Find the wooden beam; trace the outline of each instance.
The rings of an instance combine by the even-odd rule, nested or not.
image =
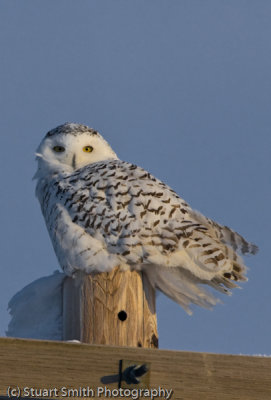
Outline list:
[[[77,279],[66,278],[63,285],[63,340],[69,340],[76,339],[86,343],[155,348],[158,347],[158,340],[155,304],[155,289],[153,289],[145,275],[141,272],[133,271],[121,271],[117,268],[110,272],[86,275]]]
[[[58,388],[71,388],[75,389],[88,387],[94,391],[94,398],[111,398],[102,395],[97,397],[97,388],[104,388],[105,384],[101,383],[119,373],[119,360],[134,360],[139,363],[150,363],[150,389],[165,388],[174,392],[171,398],[175,400],[271,400],[271,358],[263,357],[243,356],[172,351],[126,347],[101,346],[60,342],[0,338],[0,395],[7,396],[7,387],[32,388]],[[107,388],[111,390],[118,388],[118,384],[115,382],[106,384]]]

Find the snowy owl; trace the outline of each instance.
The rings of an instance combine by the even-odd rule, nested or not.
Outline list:
[[[229,289],[236,287],[236,282],[246,280],[245,274],[246,268],[237,252],[256,254],[257,247],[226,226],[222,226],[194,210],[168,186],[140,167],[120,160],[110,146],[97,131],[81,124],[66,123],[48,132],[38,148],[36,155],[39,166],[34,177],[37,181],[36,191],[58,261],[66,274],[72,276],[80,271],[84,273],[112,271],[117,265],[123,270],[131,269],[144,271],[153,286],[181,305],[186,311],[190,312],[189,304],[193,303],[205,307],[213,306],[217,300],[211,293],[205,290],[203,286],[207,284],[221,292],[229,293]]]

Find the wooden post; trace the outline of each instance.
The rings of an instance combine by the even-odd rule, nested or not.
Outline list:
[[[108,273],[103,273],[86,275],[82,278],[66,278],[63,285],[63,340],[68,340],[77,339],[84,343],[153,348],[158,348],[158,341],[155,302],[155,291],[150,284],[144,273],[136,271],[121,271],[116,267],[114,270]]]

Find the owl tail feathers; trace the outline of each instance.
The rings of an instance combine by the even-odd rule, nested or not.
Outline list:
[[[256,254],[258,251],[258,247],[254,244],[249,242],[242,236],[240,234],[226,226],[221,225],[214,221],[204,216],[199,212],[191,209],[191,215],[199,222],[210,230],[212,234],[212,237],[217,238],[225,244],[229,245],[233,250],[238,252],[242,254]]]
[[[183,307],[186,312],[190,315],[192,314],[191,308],[188,306],[192,303],[208,309],[212,308],[217,303],[221,301],[216,298],[209,292],[199,285],[200,283],[204,283],[187,271],[181,268],[171,267],[163,267],[155,265],[149,265],[144,270],[152,286],[164,293],[164,294]],[[212,286],[216,286],[215,282]]]
[[[258,248],[255,244],[248,242],[239,234],[228,227],[226,226],[220,226],[217,223],[216,226],[219,226],[220,233],[220,237],[222,241],[226,244],[230,245],[235,251],[238,251],[243,254],[255,254],[258,252]]]

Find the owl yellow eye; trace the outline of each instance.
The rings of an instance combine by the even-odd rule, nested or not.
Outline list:
[[[64,152],[65,150],[66,149],[62,146],[54,146],[53,149],[55,152]]]
[[[91,146],[84,146],[83,149],[83,151],[89,153],[93,151],[93,147]]]

